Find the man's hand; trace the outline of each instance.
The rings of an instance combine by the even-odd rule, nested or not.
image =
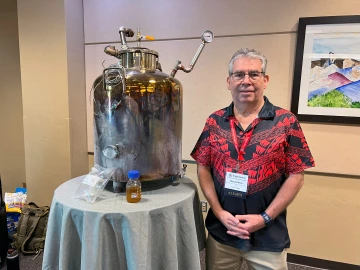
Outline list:
[[[239,221],[237,225],[235,230],[231,229],[227,232],[228,234],[239,237],[245,239],[250,239],[248,238],[240,237],[243,235],[239,235],[238,231],[245,231],[249,234],[259,230],[265,227],[265,222],[262,216],[260,215],[255,214],[251,214],[249,215],[236,215],[235,218]]]
[[[234,232],[239,237],[245,239],[249,239],[250,235],[248,231],[242,229],[237,227],[240,221],[227,211],[223,210],[223,209],[219,202],[216,192],[214,184],[209,167],[198,164],[198,176],[200,185],[203,192],[210,205],[213,212],[217,219],[230,231]]]
[[[224,210],[222,210],[217,216],[218,218],[227,229],[229,234],[236,236],[243,239],[250,239],[250,233],[245,229],[241,227],[239,227],[239,223],[240,223],[239,219],[235,217],[231,214],[228,212]]]

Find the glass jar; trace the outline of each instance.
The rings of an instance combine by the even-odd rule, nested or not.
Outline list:
[[[140,177],[140,172],[137,170],[133,170],[128,172],[128,181],[126,185],[126,196],[127,202],[131,203],[135,203],[140,201],[141,199],[141,183],[139,179]]]

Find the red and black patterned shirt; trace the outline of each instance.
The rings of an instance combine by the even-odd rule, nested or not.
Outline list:
[[[289,111],[275,106],[264,96],[265,103],[258,116],[244,132],[233,113],[233,103],[228,107],[217,111],[208,117],[204,128],[196,145],[191,154],[197,163],[210,168],[219,201],[223,209],[233,214],[259,214],[265,211],[275,197],[288,175],[300,172],[307,168],[314,167],[314,161],[297,118]],[[206,220],[206,226],[210,234],[219,242],[241,249],[257,250],[279,252],[291,245],[286,224],[286,210],[276,217],[272,226],[264,228],[251,234],[250,244],[244,240],[226,233],[227,229],[215,216],[210,208]],[[224,195],[225,176],[227,171],[235,171],[239,173],[248,175],[248,186],[246,199]],[[250,140],[240,161],[238,161],[238,152],[235,148],[231,133],[230,122],[234,118],[238,145],[241,146],[247,133],[253,131]]]

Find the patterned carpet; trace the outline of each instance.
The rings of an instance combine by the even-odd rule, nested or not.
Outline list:
[[[41,253],[36,259],[32,260],[34,257],[34,255],[25,256],[21,254],[19,255],[20,269],[21,270],[41,270],[42,268],[42,263],[43,253]],[[7,270],[6,264],[1,270]]]

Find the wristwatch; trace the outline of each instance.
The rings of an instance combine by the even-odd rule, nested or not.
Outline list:
[[[265,222],[266,227],[271,227],[269,226],[273,225],[274,221],[265,211],[260,214],[263,218]]]

